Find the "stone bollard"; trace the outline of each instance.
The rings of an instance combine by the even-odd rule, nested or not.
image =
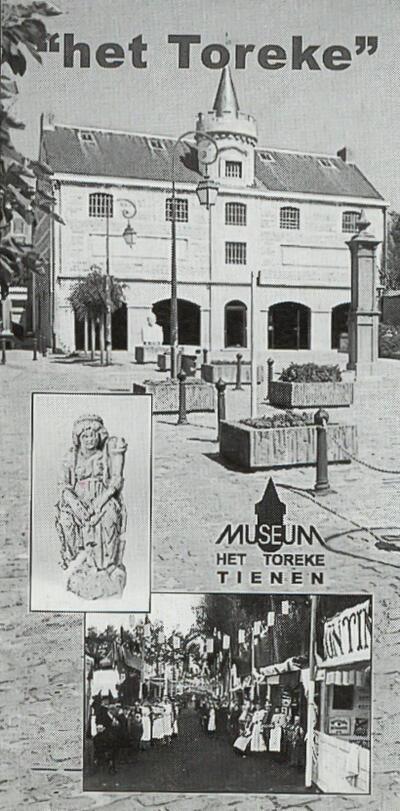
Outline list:
[[[217,391],[217,418],[218,422],[217,431],[217,442],[220,438],[220,422],[226,419],[226,408],[225,395],[226,383],[220,378],[215,384]]]
[[[207,349],[203,349],[203,364],[208,364],[208,354],[209,350]]]
[[[178,418],[177,425],[183,425],[188,424],[187,416],[186,411],[186,376],[185,372],[181,371],[177,375],[179,383],[179,401]]]
[[[243,386],[241,385],[242,375],[242,360],[243,356],[240,352],[236,356],[237,361],[236,374],[236,381],[235,390],[243,390]]]
[[[330,487],[328,475],[328,459],[327,436],[327,431],[326,426],[329,419],[328,412],[320,408],[314,415],[314,424],[316,425],[317,435],[316,471],[316,480],[314,492],[322,495],[328,492],[332,492]]]
[[[1,340],[1,364],[4,365],[6,364],[6,338],[2,337]]]
[[[267,397],[268,401],[270,398],[270,394],[271,384],[273,381],[273,377],[274,373],[273,369],[274,365],[274,359],[272,358],[268,358],[267,361]]]
[[[33,361],[37,361],[37,356],[38,340],[36,336],[34,336],[33,339]]]

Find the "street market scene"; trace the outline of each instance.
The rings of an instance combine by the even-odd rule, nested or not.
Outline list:
[[[88,615],[86,619],[85,652],[85,681],[84,790],[222,791],[369,793],[370,772],[371,718],[371,659],[372,613],[371,599],[358,595],[301,596],[281,595],[154,594],[154,607],[150,615]]]

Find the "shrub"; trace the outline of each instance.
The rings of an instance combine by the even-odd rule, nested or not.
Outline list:
[[[265,415],[255,418],[248,418],[240,420],[240,423],[255,428],[270,429],[275,428],[294,427],[314,424],[314,419],[312,414],[306,412],[298,413],[291,411],[284,411],[271,415]]]
[[[396,326],[388,324],[380,324],[379,329],[379,353],[380,357],[400,357],[400,328]]]
[[[287,368],[282,370],[279,380],[286,382],[340,382],[342,378],[340,369],[338,365],[319,365],[312,363],[301,364],[291,363]]]

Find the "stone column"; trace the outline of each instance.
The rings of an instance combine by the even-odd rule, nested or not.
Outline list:
[[[358,233],[347,243],[351,253],[351,302],[349,316],[349,359],[347,368],[355,371],[356,378],[372,376],[376,371],[376,365],[378,358],[379,321],[380,313],[377,302],[376,249],[380,241],[367,230],[370,224],[363,210],[357,225]]]

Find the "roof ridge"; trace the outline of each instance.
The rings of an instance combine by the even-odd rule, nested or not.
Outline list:
[[[323,158],[336,159],[344,162],[342,158],[336,154],[332,153],[317,152],[305,150],[295,149],[291,149],[262,146],[256,146],[256,152],[264,151],[269,152],[274,152],[290,154],[294,154],[305,155],[319,158]]]
[[[128,130],[119,130],[111,128],[99,127],[95,127],[87,125],[79,125],[54,122],[54,128],[61,128],[80,131],[87,131],[94,132],[119,134],[123,135],[136,136],[147,138],[159,138],[172,141],[176,141],[178,139],[173,135],[166,135],[158,133],[139,132]],[[44,128],[44,132],[50,132],[54,129],[52,128]],[[184,139],[189,141],[192,139],[188,138]]]

